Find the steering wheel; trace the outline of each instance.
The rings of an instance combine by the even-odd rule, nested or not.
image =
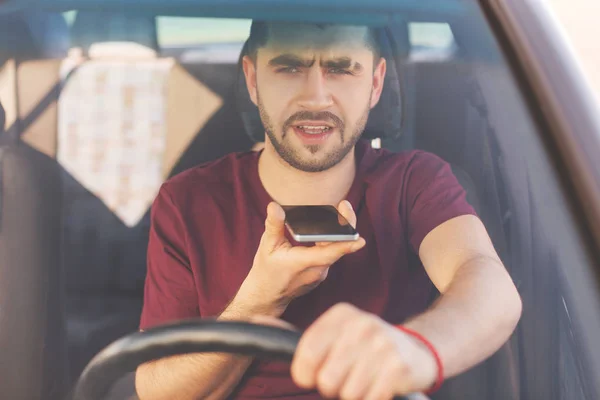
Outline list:
[[[241,322],[205,320],[191,320],[178,323],[164,325],[141,332],[132,333],[112,343],[95,356],[85,368],[76,385],[73,400],[99,400],[104,398],[114,382],[127,373],[135,370],[138,365],[159,358],[190,353],[209,352],[221,352],[242,354],[256,357],[291,361],[302,333],[285,329]],[[412,396],[395,398],[409,400]]]

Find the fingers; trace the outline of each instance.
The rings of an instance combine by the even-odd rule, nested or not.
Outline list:
[[[389,358],[383,365],[370,389],[363,397],[366,400],[371,400],[390,399],[397,394],[404,394],[408,389],[403,376],[405,373],[406,368],[394,358]],[[425,396],[420,400],[426,400]],[[417,400],[416,396],[413,400]]]
[[[342,225],[346,225],[348,222],[354,228],[356,228],[357,222],[357,218],[355,213],[350,202],[346,200],[344,200],[339,203],[337,210],[341,215],[341,217],[338,217],[338,222]],[[329,244],[332,242],[317,242],[316,245],[319,246],[324,246]]]
[[[262,237],[261,244],[265,246],[270,250],[276,248],[285,238],[284,234],[285,224],[285,213],[282,207],[278,204],[274,202],[270,202],[267,208],[267,217],[265,221],[265,231]]]
[[[365,351],[364,342],[370,339],[368,329],[362,329],[346,329],[341,336],[338,335],[325,360],[322,364],[317,376],[317,385],[322,394],[328,398],[336,398],[340,397],[344,399],[362,399],[368,387],[369,382],[379,366],[376,358],[382,355]]]
[[[355,213],[350,202],[347,200],[343,200],[345,201],[340,202],[338,206],[338,211],[352,226],[352,227],[356,228],[357,222],[357,218]]]
[[[358,240],[350,242],[336,242],[325,245],[310,247],[296,247],[290,248],[290,252],[294,252],[294,256],[298,260],[299,265],[312,266],[330,265],[334,263],[343,256],[357,251],[364,247],[366,243],[363,238],[359,238]]]
[[[386,356],[395,349],[386,348],[385,343],[381,345],[374,344],[370,346],[364,346],[358,362],[351,366],[347,378],[343,383],[339,389],[339,397],[343,399],[365,399],[368,394],[371,390],[373,383],[378,377],[382,371],[382,360],[386,360]],[[377,389],[380,393],[383,389],[387,389],[390,387],[385,385],[382,389]],[[387,398],[379,394],[378,400]],[[387,400],[393,397],[388,395]],[[371,340],[376,342],[376,339]]]
[[[312,388],[317,386],[317,373],[327,357],[329,351],[333,345],[339,338],[339,334],[340,328],[348,318],[348,314],[356,313],[360,312],[354,307],[347,304],[338,304],[329,310],[319,318],[304,332],[297,349],[291,368],[292,375],[297,385],[306,388]]]
[[[409,365],[423,365],[422,359],[411,357],[416,345],[409,340],[401,341],[402,334],[379,318],[348,304],[338,304],[330,309],[309,327],[302,336],[291,366],[292,377],[298,386],[308,389],[317,388],[323,397],[350,400],[360,399],[375,400],[384,400],[391,399],[393,395],[409,393],[422,386],[429,388],[429,384],[421,385],[415,382],[415,369]]]

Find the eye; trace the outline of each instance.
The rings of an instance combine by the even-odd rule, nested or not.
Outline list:
[[[341,68],[330,68],[328,71],[328,73],[338,75],[350,75],[352,74],[349,70]]]
[[[296,67],[284,67],[277,70],[278,73],[285,73],[294,74],[300,72],[300,69]]]

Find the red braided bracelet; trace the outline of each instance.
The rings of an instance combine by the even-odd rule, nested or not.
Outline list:
[[[439,354],[433,345],[423,336],[419,333],[403,326],[398,324],[397,328],[407,334],[412,336],[417,339],[425,345],[430,351],[433,355],[435,359],[438,368],[438,372],[436,381],[432,387],[425,392],[425,394],[431,394],[437,391],[442,386],[444,379],[443,365]]]

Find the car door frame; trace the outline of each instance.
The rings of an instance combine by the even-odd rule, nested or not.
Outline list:
[[[586,377],[589,381],[588,392],[595,398],[600,397],[600,347],[596,338],[600,337],[600,212],[600,165],[598,161],[600,150],[600,110],[573,52],[556,18],[547,5],[540,0],[480,0],[481,6],[496,37],[506,56],[544,136],[543,138],[561,181],[563,192],[570,205],[569,212],[576,223],[580,242],[587,252],[588,263],[573,263],[565,277],[573,295],[568,298],[570,306],[578,312],[577,338],[582,350],[580,354],[589,370]],[[552,232],[557,236],[570,234],[566,228],[564,232]]]

